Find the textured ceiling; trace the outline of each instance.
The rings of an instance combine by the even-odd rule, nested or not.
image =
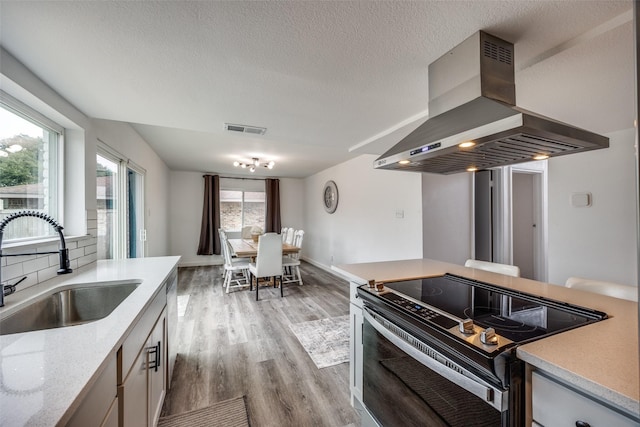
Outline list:
[[[427,65],[480,28],[514,43],[518,105],[600,133],[630,127],[635,116],[633,98],[633,36],[630,1],[442,1],[334,2],[326,1],[274,2],[152,1],[50,2],[0,1],[0,42],[3,47],[71,103],[90,117],[131,123],[173,170],[238,173],[231,162],[256,156],[277,162],[276,169],[256,172],[262,175],[304,177],[363,153],[381,154],[426,118],[428,93]],[[237,135],[223,130],[224,122],[267,127],[265,136]]]

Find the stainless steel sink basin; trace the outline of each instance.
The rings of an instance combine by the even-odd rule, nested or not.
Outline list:
[[[6,335],[10,334],[78,325],[98,320],[107,316],[135,290],[141,284],[140,280],[123,282],[74,286],[68,289],[57,291],[36,300],[15,312],[0,320],[0,335]]]

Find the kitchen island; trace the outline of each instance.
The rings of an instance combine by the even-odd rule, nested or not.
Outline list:
[[[108,407],[110,422],[118,422],[118,405],[116,401],[116,358],[119,366],[132,357],[124,349],[126,343],[135,341],[141,345],[159,315],[164,322],[167,302],[166,289],[171,287],[179,257],[160,257],[119,260],[99,261],[78,269],[71,274],[57,277],[17,292],[5,299],[5,307],[0,309],[0,319],[6,317],[34,299],[55,289],[63,289],[71,286],[134,281],[140,285],[105,318],[80,325],[5,335],[0,336],[0,426],[47,426],[75,424],[85,424],[77,416],[84,403],[91,403],[86,409],[95,422],[101,423],[102,414],[91,413],[92,407]],[[138,328],[143,323],[145,330]]]
[[[602,321],[577,328],[519,346],[516,355],[528,364],[528,383],[533,373],[540,372],[581,395],[591,398],[617,414],[623,414],[637,421],[639,417],[640,400],[638,334],[638,305],[632,302],[521,278],[517,278],[427,259],[409,260],[356,264],[334,266],[333,270],[350,280],[352,285],[352,302],[354,285],[365,284],[370,280],[378,282],[389,282],[436,276],[450,273],[517,291],[593,309],[607,313],[609,317]],[[531,421],[532,399],[532,387],[528,386],[527,420]]]

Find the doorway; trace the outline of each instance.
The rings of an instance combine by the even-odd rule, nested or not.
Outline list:
[[[547,281],[547,161],[540,161],[498,168],[487,171],[477,172],[475,176],[474,225],[475,233],[474,258],[489,261],[520,266],[522,277],[542,281]]]
[[[111,259],[136,258],[145,257],[146,231],[144,224],[144,184],[145,170],[129,161],[123,159],[120,155],[105,147],[98,148],[96,177],[97,185],[97,259]]]
[[[521,172],[512,172],[512,219],[513,233],[512,237],[513,243],[513,264],[520,268],[521,276],[530,279],[535,279],[534,245],[536,224],[534,208],[534,174]]]

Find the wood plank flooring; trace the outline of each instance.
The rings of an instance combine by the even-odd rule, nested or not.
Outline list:
[[[284,298],[280,298],[280,290],[267,287],[260,288],[260,301],[255,301],[255,291],[235,290],[226,295],[222,288],[221,267],[214,266],[179,268],[178,296],[183,301],[188,294],[189,301],[184,316],[179,316],[178,327],[180,339],[177,358],[170,389],[165,400],[162,415],[171,415],[204,407],[216,402],[246,395],[250,425],[254,427],[312,426],[329,427],[355,426],[360,424],[359,416],[350,405],[349,392],[349,363],[318,369],[289,328],[289,324],[349,314],[348,283],[303,261],[301,268],[304,285],[286,284],[284,288]]]

